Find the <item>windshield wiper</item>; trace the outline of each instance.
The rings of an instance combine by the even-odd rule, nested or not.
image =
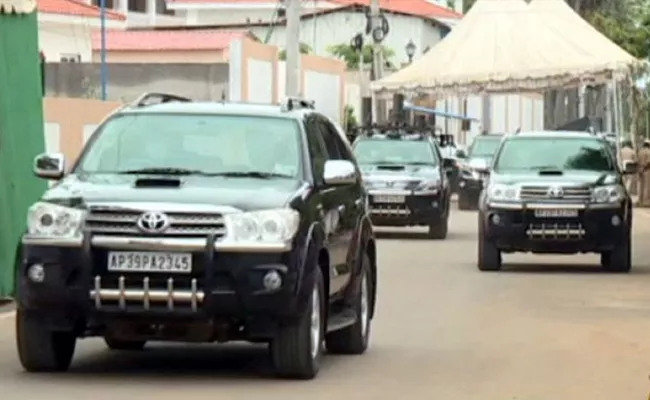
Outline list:
[[[411,162],[406,162],[404,163],[408,165],[425,166],[435,166],[436,164],[432,162],[417,161],[413,161]]]
[[[127,170],[117,172],[120,174],[149,174],[172,175],[213,175],[200,170],[185,169],[181,168],[150,167],[147,168],[144,168]]]
[[[226,172],[221,172],[210,174],[212,176],[237,177],[247,177],[263,179],[280,178],[293,178],[293,176],[286,174],[276,173],[272,172],[250,171],[230,171]]]

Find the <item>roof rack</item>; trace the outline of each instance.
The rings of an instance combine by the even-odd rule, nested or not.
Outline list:
[[[154,92],[147,92],[140,96],[129,105],[132,107],[139,108],[144,107],[155,104],[159,104],[171,102],[192,102],[192,100],[188,98],[175,95],[171,94],[160,93]]]
[[[281,103],[281,108],[283,112],[286,112],[294,110],[303,109],[315,109],[315,102],[312,100],[307,100],[299,97],[295,97],[289,96],[284,99]]]

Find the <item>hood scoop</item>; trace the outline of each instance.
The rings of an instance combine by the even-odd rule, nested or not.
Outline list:
[[[402,165],[379,165],[378,167],[377,165],[377,170],[396,171],[402,171],[406,169],[406,167]]]
[[[177,178],[140,178],[135,181],[135,188],[177,188],[181,186],[182,181]]]
[[[538,174],[541,176],[561,176],[564,174],[562,170],[548,169],[546,170],[540,170]]]

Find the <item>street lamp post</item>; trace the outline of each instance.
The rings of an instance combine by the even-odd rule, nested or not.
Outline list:
[[[411,63],[414,56],[417,48],[415,44],[411,39],[407,44],[405,48],[405,50],[409,60],[409,63]]]

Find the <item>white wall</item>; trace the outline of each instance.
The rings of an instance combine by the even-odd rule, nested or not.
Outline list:
[[[366,21],[364,14],[347,11],[326,14],[316,18],[302,20],[301,26],[300,41],[314,48],[314,54],[322,56],[329,56],[328,47],[332,45],[350,42],[351,38],[360,32],[364,32]],[[391,30],[383,44],[396,53],[393,60],[397,65],[409,61],[404,48],[411,39],[417,45],[416,59],[427,46],[433,47],[440,39],[440,29],[422,18],[387,14]],[[286,47],[285,26],[275,26],[272,31],[269,43],[282,48]],[[252,27],[251,31],[258,37],[263,40],[270,31],[270,27]],[[370,44],[371,38],[366,36],[365,42]]]
[[[315,109],[337,122],[342,123],[340,97],[341,99],[341,87],[340,76],[314,71],[305,71],[303,86],[303,95],[304,97],[315,101]]]
[[[78,24],[70,24],[43,22],[39,21],[39,46],[45,55],[47,62],[59,62],[62,55],[67,54],[80,54],[82,62],[91,62],[92,58],[91,37],[92,28]]]
[[[522,94],[520,95],[490,95],[491,132],[506,132],[513,133],[520,127],[522,131],[529,130],[543,130],[543,96],[538,94]],[[467,96],[467,110],[465,114],[469,117],[479,119],[479,122],[471,123],[471,130],[465,143],[457,137],[458,143],[469,144],[472,138],[479,134],[483,129],[483,99],[479,96]],[[459,98],[451,97],[438,101],[437,109],[443,111],[456,114],[463,114],[462,102]],[[461,121],[449,118],[440,117],[436,119],[436,126],[455,134],[460,131]]]
[[[273,67],[272,62],[260,60],[250,59],[248,62],[248,92],[247,97],[249,102],[269,104],[273,102],[273,89],[272,85],[273,81]]]

